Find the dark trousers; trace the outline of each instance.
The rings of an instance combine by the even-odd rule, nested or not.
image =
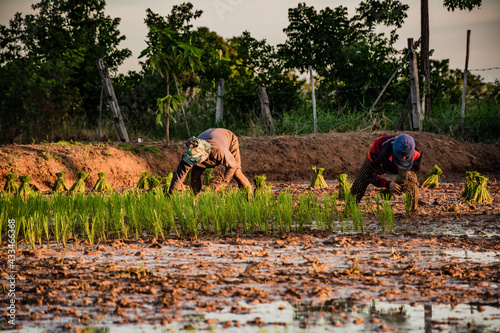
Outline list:
[[[367,158],[366,158],[364,162],[361,167],[361,168],[356,177],[351,188],[351,194],[355,196],[358,203],[359,203],[365,194],[366,190],[366,189],[370,183],[367,179],[368,175],[368,171],[367,173],[369,167],[372,162]]]

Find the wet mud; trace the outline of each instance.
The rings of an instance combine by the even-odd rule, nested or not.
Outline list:
[[[224,238],[206,235],[197,239],[171,238],[167,239],[109,240],[93,246],[74,239],[65,246],[52,244],[32,250],[21,243],[16,253],[17,287],[17,329],[28,332],[84,331],[89,332],[135,331],[174,332],[184,331],[251,332],[338,332],[374,331],[383,332],[498,332],[500,328],[500,185],[495,182],[489,186],[494,204],[473,204],[460,199],[461,183],[443,183],[437,189],[420,191],[418,210],[407,216],[402,197],[396,198],[393,204],[395,215],[395,232],[381,232],[377,218],[369,213],[365,216],[365,233],[360,233],[338,228],[332,232],[319,230],[313,226],[306,228],[304,233],[238,235]],[[272,183],[275,192],[287,189],[294,195],[310,191],[318,196],[337,190],[334,182],[326,189],[310,190],[305,183]],[[362,209],[368,212],[371,201],[362,200]],[[12,329],[2,320],[2,330]],[[2,268],[2,281],[9,274]],[[376,193],[370,186],[367,197]],[[2,261],[6,260],[6,251],[2,251]]]

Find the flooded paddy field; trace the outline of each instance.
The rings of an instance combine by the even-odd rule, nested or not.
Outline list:
[[[332,231],[318,230],[313,224],[302,232],[238,234],[226,238],[206,234],[192,239],[171,236],[164,239],[144,238],[134,240],[112,239],[92,245],[76,238],[67,242],[66,247],[52,243],[32,249],[22,241],[16,253],[16,331],[37,332],[332,332],[500,332],[500,186],[496,181],[489,186],[493,204],[473,204],[460,199],[461,183],[443,183],[438,189],[421,191],[419,211],[407,216],[401,197],[393,202],[395,232],[382,232],[377,218],[367,213],[365,217],[365,232],[343,231],[339,225]],[[307,184],[273,183],[273,190],[278,192],[287,189],[294,195],[308,191]],[[2,331],[13,330],[5,319],[8,312],[3,310]],[[310,190],[320,197],[328,191],[334,190],[335,184],[330,184],[329,189]],[[2,264],[2,281],[8,279],[8,272]],[[369,202],[363,201],[364,211],[369,212]],[[2,261],[6,261],[6,251],[2,251]]]

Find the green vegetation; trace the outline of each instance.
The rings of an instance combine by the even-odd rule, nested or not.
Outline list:
[[[107,180],[105,177],[106,176],[106,172],[101,172],[99,173],[98,174],[98,179],[92,190],[93,191],[112,191],[112,189]]]
[[[154,154],[155,155],[159,153],[160,151],[157,147],[153,146],[136,145],[132,145],[120,144],[117,146],[123,150],[129,151],[135,154],[140,156],[143,152],[149,152]]]
[[[312,188],[326,188],[327,186],[323,176],[324,168],[317,168],[313,166],[312,168],[314,172],[314,175],[311,181],[309,186]]]
[[[264,175],[257,175],[253,177],[253,182],[255,186],[255,191],[256,193],[261,192],[270,192],[272,187],[270,183],[267,182],[267,177]]]
[[[394,213],[392,209],[391,200],[386,200],[381,196],[376,196],[375,199],[376,206],[376,210],[372,209],[372,213],[377,217],[379,221],[381,226],[382,232],[390,231],[394,231]],[[368,202],[368,206],[372,207],[371,206]]]
[[[18,190],[19,186],[16,182],[17,175],[11,173],[6,175],[6,183],[4,187],[2,192],[4,193],[11,194],[16,194]]]
[[[69,189],[68,193],[71,194],[85,193],[85,191],[86,189],[84,180],[88,177],[88,174],[84,172],[77,172],[77,179],[70,189]]]
[[[26,198],[34,192],[29,184],[29,183],[31,180],[32,176],[30,175],[24,175],[19,177],[21,182],[21,183],[18,190],[17,191],[16,195],[21,197],[22,198]]]
[[[149,188],[149,182],[150,172],[148,171],[143,171],[145,172],[141,172],[141,176],[136,186],[137,189],[143,189],[148,190]]]
[[[430,173],[424,176],[421,187],[425,188],[426,187],[431,189],[433,188],[437,188],[439,185],[439,178],[442,174],[443,173],[441,169],[436,165],[435,165]]]
[[[68,172],[66,171],[60,171],[62,172],[57,172],[56,175],[57,178],[52,189],[53,192],[59,192],[68,191],[68,188],[64,179],[63,180],[63,176]]]
[[[480,175],[477,171],[466,172],[466,180],[463,192],[462,191],[461,195],[464,199],[470,201],[474,201],[478,203],[491,203],[492,199],[487,188],[488,178]]]
[[[399,30],[407,15],[408,5],[395,1],[360,1],[353,15],[343,6],[318,10],[304,2],[289,9],[284,42],[276,47],[253,37],[247,31],[228,40],[194,22],[204,15],[189,2],[173,6],[165,16],[147,10],[144,21],[147,29],[146,47],[141,54],[141,70],[113,76],[112,80],[130,137],[140,137],[150,140],[174,139],[185,140],[192,133],[200,133],[210,127],[226,127],[238,135],[252,135],[260,115],[260,103],[255,92],[258,87],[266,87],[276,135],[313,133],[311,87],[297,73],[305,74],[312,65],[315,75],[318,127],[319,132],[343,132],[367,128],[393,130],[409,90],[410,81],[405,67],[397,75],[368,117],[368,111],[392,73],[406,55],[407,50],[396,48]],[[105,0],[94,0],[76,3],[51,0],[41,0],[33,5],[34,13],[24,16],[18,13],[6,26],[0,25],[0,43],[5,51],[0,53],[0,143],[58,142],[65,145],[97,140],[99,97],[102,84],[95,67],[95,60],[102,57],[112,75],[131,53],[129,49],[120,49],[119,45],[125,38],[118,30],[120,19],[106,16]],[[467,100],[465,125],[462,130],[460,103],[464,72],[449,68],[449,60],[430,59],[431,99],[432,113],[426,113],[422,130],[447,135],[463,140],[496,143],[500,135],[500,82],[487,83],[478,75],[468,74],[466,91]],[[225,79],[224,114],[222,123],[215,123],[215,106],[218,79]],[[115,140],[111,114],[104,111],[102,122],[102,140]],[[158,153],[155,147],[122,145],[122,149],[138,154],[148,151]],[[416,42],[415,47],[420,57],[420,44]],[[427,92],[422,79],[420,91]],[[409,124],[404,123],[402,130],[409,130]],[[387,33],[379,33],[381,27],[386,27]]]
[[[0,216],[15,219],[19,228],[19,236],[33,247],[54,241],[65,246],[69,239],[77,239],[87,241],[92,244],[112,238],[129,239],[136,239],[144,237],[153,237],[161,239],[183,236],[196,238],[200,235],[230,236],[240,234],[279,234],[293,231],[303,233],[310,229],[364,232],[364,215],[354,198],[349,199],[344,208],[338,207],[335,195],[326,195],[319,201],[313,193],[300,194],[295,198],[287,191],[276,194],[269,192],[262,192],[250,198],[244,189],[228,188],[217,192],[207,191],[195,196],[190,191],[174,193],[170,196],[163,196],[151,191],[146,192],[131,190],[120,193],[104,192],[77,193],[71,196],[54,193],[49,196],[38,194],[30,195],[23,199],[19,196],[5,194],[0,199]],[[1,230],[5,230],[6,218],[0,222]],[[343,221],[349,215],[350,220]]]
[[[341,199],[347,199],[350,194],[351,186],[350,182],[348,180],[348,175],[346,174],[341,174],[336,178],[339,182],[339,186],[338,197]]]
[[[204,171],[204,176],[203,185],[208,186],[213,178],[213,173],[214,169],[212,168],[206,168]]]

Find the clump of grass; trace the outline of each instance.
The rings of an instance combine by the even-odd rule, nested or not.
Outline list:
[[[65,171],[60,171],[62,172],[57,172],[56,175],[57,178],[52,189],[54,193],[55,192],[59,192],[68,191],[68,188],[65,181],[62,177],[68,172]]]
[[[136,188],[141,189],[149,189],[149,180],[150,172],[148,171],[143,171],[145,172],[141,172],[141,176],[136,186]]]
[[[491,203],[492,199],[488,190],[487,187],[488,178],[480,175],[481,173],[474,171],[466,173],[466,180],[465,187],[461,195],[464,199],[470,201],[474,201],[478,203]]]
[[[21,183],[17,192],[17,195],[21,197],[22,198],[27,198],[31,193],[32,195],[33,191],[29,184],[29,183],[31,180],[32,176],[30,175],[24,175],[19,177],[21,182]]]
[[[272,186],[267,181],[266,183],[267,177],[264,175],[259,175],[261,176],[255,175],[257,176],[254,176],[253,180],[255,187],[255,192],[265,192],[270,191]]]
[[[70,189],[69,189],[68,193],[72,194],[79,193],[85,193],[85,184],[84,180],[88,177],[88,174],[84,172],[77,172],[77,179]]]
[[[441,169],[436,165],[435,165],[430,173],[423,177],[421,188],[425,188],[426,187],[431,189],[436,188],[438,188],[439,184],[439,178],[442,173],[443,173]]]
[[[339,182],[339,189],[338,198],[346,200],[350,194],[351,186],[350,182],[348,180],[348,175],[346,174],[341,174],[336,178]]]
[[[19,187],[15,180],[16,180],[17,176],[16,174],[11,173],[6,175],[6,179],[7,181],[3,189],[3,192],[10,194],[16,194],[19,188]]]
[[[313,166],[312,168],[315,174],[312,179],[309,186],[312,188],[326,188],[327,186],[323,176],[324,168],[317,168]]]
[[[98,179],[95,185],[94,186],[93,191],[111,191],[112,189],[107,180],[105,177],[106,176],[106,172],[102,172],[98,173]]]
[[[213,178],[213,173],[214,169],[212,168],[206,168],[204,171],[204,176],[203,185],[208,186]]]

